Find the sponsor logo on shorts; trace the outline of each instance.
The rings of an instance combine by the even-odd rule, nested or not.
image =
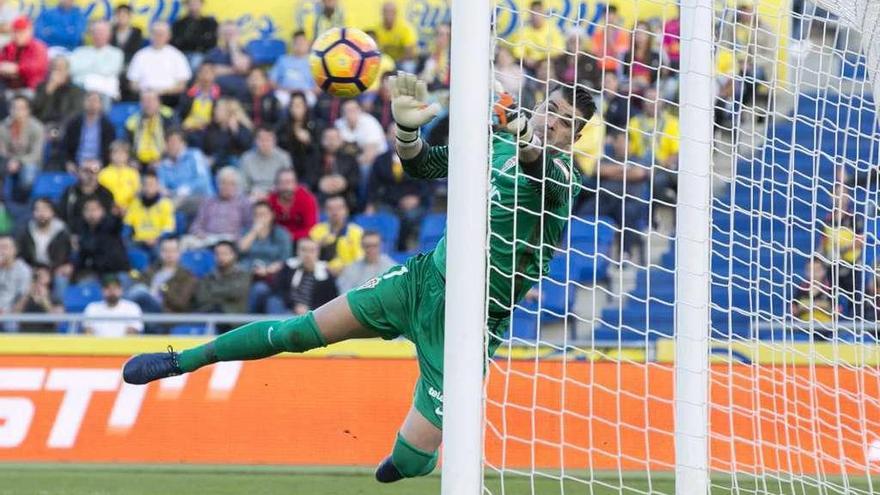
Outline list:
[[[442,403],[443,401],[443,396],[442,392],[435,389],[433,387],[429,387],[428,392],[429,396],[436,401],[440,402],[440,405],[436,406],[434,413],[442,417],[443,415]]]

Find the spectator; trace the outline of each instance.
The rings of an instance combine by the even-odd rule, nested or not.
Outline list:
[[[237,242],[240,253],[243,268],[252,272],[257,279],[265,279],[271,277],[281,269],[282,262],[293,255],[291,238],[282,226],[276,225],[274,212],[269,204],[263,200],[253,205],[253,224],[246,234]]]
[[[841,312],[842,308],[836,303],[832,294],[832,287],[826,267],[819,258],[813,258],[806,264],[804,276],[800,285],[794,292],[792,307],[792,315],[797,319],[808,322],[815,322],[821,324],[829,324],[837,313]]]
[[[239,37],[239,29],[235,20],[228,20],[221,23],[218,29],[218,40],[215,47],[210,50],[206,55],[203,62],[213,65],[217,76],[225,76],[233,73],[233,66],[235,61],[242,57],[247,57],[243,47],[240,42]]]
[[[238,255],[235,245],[228,241],[220,241],[213,248],[216,262],[215,269],[199,282],[196,295],[196,307],[200,312],[223,313],[242,313],[247,312],[248,296],[251,280],[250,274],[237,265]]]
[[[321,202],[328,197],[338,195],[343,196],[349,205],[354,206],[359,204],[358,199],[361,183],[361,174],[356,157],[346,152],[344,148],[341,134],[337,128],[329,127],[323,131],[321,139],[321,152],[314,164],[309,167],[309,175],[304,177],[304,181],[316,192],[317,199]]]
[[[170,29],[167,22],[157,21],[152,24],[150,44],[137,52],[128,66],[127,77],[132,92],[154,91],[163,97],[163,102],[172,107],[177,104],[180,94],[185,90],[186,84],[192,77],[192,73],[186,58],[178,49],[168,44],[170,37]]]
[[[187,147],[182,131],[175,130],[168,133],[166,140],[166,155],[157,168],[157,174],[161,187],[172,201],[176,209],[183,212],[189,218],[194,217],[204,199],[214,195],[213,180],[211,176],[207,160],[200,150]]]
[[[603,79],[602,92],[603,103],[600,108],[604,108],[603,119],[610,129],[622,131],[627,128],[630,112],[631,103],[628,95],[622,92],[617,75],[611,72],[606,72]]]
[[[19,15],[18,1],[0,0],[0,47],[2,47],[9,43],[11,39],[10,34],[12,31],[12,23]]]
[[[52,271],[46,265],[35,265],[32,270],[32,278],[29,290],[23,297],[19,298],[12,309],[14,313],[37,314],[62,313],[63,309],[58,298],[53,295],[52,286]],[[23,323],[19,324],[18,332],[26,333],[40,333],[53,331],[50,326],[43,323]]]
[[[161,240],[159,244],[159,260],[142,273],[137,275],[133,284],[126,293],[127,298],[137,303],[144,312],[151,313],[185,313],[191,311],[194,297],[198,286],[198,279],[189,271],[180,265],[181,251],[179,238],[169,237]]]
[[[52,274],[66,279],[70,276],[72,269],[70,262],[72,249],[70,234],[64,222],[57,218],[54,206],[50,200],[45,198],[39,198],[34,201],[32,209],[32,218],[18,236],[17,243],[22,259],[31,266],[41,265],[49,268]]]
[[[16,96],[12,101],[10,116],[0,124],[0,159],[5,160],[5,169],[3,174],[6,179],[12,181],[13,199],[18,202],[26,201],[29,190],[36,176],[41,169],[43,164],[45,132],[41,123],[31,115],[31,109],[28,100],[22,96]]]
[[[599,61],[599,65],[606,73],[616,71],[619,67],[624,54],[630,49],[630,30],[626,28],[626,23],[619,14],[615,5],[608,5],[606,8],[604,22],[599,24],[592,37],[592,46]]]
[[[237,165],[240,156],[253,146],[253,124],[247,116],[238,101],[233,99],[223,97],[214,106],[213,120],[206,130],[204,149],[205,153],[213,158],[213,166],[215,170],[228,165]]]
[[[378,26],[374,29],[375,39],[381,52],[385,53],[395,60],[402,70],[409,72],[414,72],[418,46],[418,39],[416,31],[410,23],[398,15],[397,3],[387,0],[382,6],[381,21]]]
[[[87,22],[87,16],[75,2],[75,0],[58,0],[57,6],[53,8],[47,7],[42,10],[36,20],[34,28],[36,36],[50,47],[60,47],[70,51],[81,45]]]
[[[122,50],[124,55],[124,62],[127,66],[144,44],[142,31],[138,27],[132,26],[131,20],[132,16],[132,10],[129,4],[120,4],[116,8],[112,26],[111,44],[116,47]]]
[[[0,81],[9,89],[22,89],[32,91],[46,78],[48,67],[48,56],[46,44],[34,38],[32,25],[27,17],[22,16],[15,19],[12,24],[13,40],[0,50]]]
[[[120,279],[113,275],[108,275],[101,279],[103,301],[89,303],[84,310],[84,317],[89,318],[83,322],[84,333],[100,337],[111,337],[118,338],[143,332],[142,309],[135,303],[122,297],[123,293]]]
[[[496,50],[494,74],[495,80],[499,82],[504,91],[512,95],[519,95],[522,87],[525,83],[526,73],[522,66],[514,57],[508,48],[500,43]],[[523,102],[523,107],[528,108],[527,102]],[[561,56],[560,59],[565,58],[565,56]]]
[[[297,92],[310,95],[317,91],[315,82],[312,76],[309,59],[310,49],[310,43],[303,30],[299,30],[293,33],[291,54],[281,56],[274,64],[269,74],[269,78],[276,88],[290,93]]]
[[[434,45],[430,53],[424,61],[421,71],[421,79],[425,81],[428,86],[429,90],[435,91],[439,89],[448,89],[450,81],[450,66],[451,32],[451,27],[447,22],[436,25],[435,32]]]
[[[214,106],[220,97],[221,90],[215,81],[215,67],[208,63],[203,63],[197,70],[195,83],[182,95],[178,109],[178,113],[183,120],[182,127],[187,134],[188,141],[200,145],[204,140],[204,131],[211,122]]]
[[[248,83],[247,79],[253,67],[251,58],[247,53],[243,53],[233,58],[232,63],[231,72],[217,75],[217,84],[220,86],[222,95],[228,97],[244,102],[249,100],[248,87]]]
[[[524,65],[530,69],[536,69],[539,62],[555,57],[563,52],[565,48],[565,41],[559,29],[552,23],[548,21],[550,15],[546,10],[541,0],[535,0],[530,3],[527,23],[521,27],[519,31],[512,40],[513,46],[512,52],[515,57],[522,60]]]
[[[577,83],[584,84],[595,90],[601,89],[602,70],[598,68],[598,60],[592,53],[590,39],[579,32],[575,32],[566,37],[566,52],[558,55],[553,61],[554,71],[559,77],[560,82],[570,85]]]
[[[390,72],[386,72],[381,75],[381,80],[379,89],[376,93],[374,98],[365,103],[365,109],[369,108],[369,113],[378,121],[384,130],[393,122],[392,108],[391,110],[392,90],[390,84],[390,79],[393,74]]]
[[[326,303],[337,297],[338,293],[334,276],[327,263],[319,260],[319,247],[316,242],[305,237],[297,245],[297,257],[287,260],[275,280],[273,296],[269,298],[266,304],[266,312],[272,314],[286,313],[289,308],[296,315],[301,315]]]
[[[187,14],[173,22],[171,43],[188,57],[191,67],[197,68],[201,63],[205,53],[216,47],[218,26],[216,19],[212,16],[205,16],[202,11],[203,7],[203,0],[186,0]]]
[[[111,146],[111,159],[108,165],[98,173],[98,182],[113,193],[115,203],[121,211],[125,211],[136,197],[141,188],[141,179],[137,169],[133,165],[130,158],[130,145],[124,141],[115,141]]]
[[[313,11],[306,13],[303,20],[301,27],[310,43],[314,41],[317,36],[329,29],[333,27],[346,27],[346,21],[344,13],[339,6],[339,0],[321,0],[320,3],[316,2]]]
[[[112,211],[114,204],[113,194],[105,187],[99,184],[97,178],[101,165],[98,160],[86,160],[80,164],[77,173],[78,179],[76,183],[68,187],[63,194],[59,203],[59,217],[67,224],[70,231],[75,234],[85,229],[85,223],[83,215],[85,201],[92,199],[97,199],[105,211]]]
[[[121,49],[111,44],[111,26],[107,21],[99,20],[93,22],[90,29],[92,45],[81,46],[75,49],[70,57],[70,69],[74,83],[88,91],[95,91],[107,99],[119,99],[121,95],[119,83],[125,61],[125,55]]]
[[[655,38],[650,26],[644,22],[639,22],[634,31],[633,48],[625,54],[623,68],[624,76],[631,80],[633,86],[639,88],[649,86],[656,82],[660,66],[660,53],[656,48]]]
[[[70,117],[63,128],[59,144],[58,159],[69,170],[74,170],[76,165],[86,160],[98,160],[105,164],[113,161],[111,155],[111,147],[116,135],[116,131],[112,123],[104,112],[101,96],[96,92],[88,92],[83,99],[83,113]]]
[[[367,176],[366,172],[378,156],[387,151],[388,147],[383,129],[379,123],[374,117],[363,111],[357,100],[351,99],[345,101],[342,106],[343,116],[335,122],[335,126],[340,132],[344,142],[357,145],[359,152],[357,160],[362,170],[362,175]]]
[[[32,277],[31,268],[22,260],[18,258],[16,246],[12,237],[8,235],[0,235],[0,313],[9,313],[15,304],[19,300],[29,292]],[[8,325],[3,326],[9,329]]]
[[[238,171],[232,167],[225,167],[219,171],[217,176],[218,190],[218,196],[206,199],[201,205],[196,217],[190,228],[190,235],[183,239],[184,249],[190,249],[212,245],[220,241],[236,241],[250,227],[252,219],[252,213],[249,199],[241,192],[241,178]]]
[[[66,58],[60,56],[53,59],[50,65],[50,70],[47,79],[37,87],[33,101],[33,115],[48,128],[50,137],[58,137],[60,125],[71,116],[82,111],[84,91],[72,83],[70,76],[70,64]]]
[[[264,200],[274,185],[274,180],[279,170],[292,168],[292,163],[289,154],[277,147],[275,134],[269,127],[259,127],[256,133],[255,147],[244,154],[241,160],[241,170],[244,179],[245,189],[253,200]]]
[[[318,208],[316,199],[307,188],[298,183],[296,173],[288,168],[278,172],[275,179],[275,190],[268,196],[267,201],[274,211],[277,223],[287,230],[294,242],[309,236],[310,229],[317,223],[318,215]]]
[[[414,179],[405,173],[399,157],[394,150],[390,150],[377,159],[369,178],[366,209],[367,212],[385,211],[393,213],[399,217],[401,222],[400,234],[397,249],[401,251],[408,251],[417,241],[418,230],[421,222],[428,210],[431,192],[431,185],[427,181]],[[396,129],[393,124],[389,129],[389,138],[394,139]]]
[[[125,123],[125,128],[130,142],[134,151],[134,156],[142,165],[152,165],[159,161],[165,151],[164,147],[167,133],[177,123],[172,109],[162,104],[158,92],[150,90],[141,92],[140,99],[140,110],[128,118]]]
[[[360,286],[369,280],[379,276],[396,264],[388,255],[383,252],[381,235],[374,231],[368,231],[363,234],[361,244],[364,254],[363,258],[347,266],[343,269],[336,282],[339,293],[345,293]]]
[[[317,152],[317,134],[318,124],[311,116],[306,97],[302,92],[294,92],[291,96],[288,117],[281,124],[277,132],[277,140],[280,147],[291,155],[294,167],[298,176],[302,177],[306,175],[307,166],[312,163]]]
[[[91,198],[84,201],[83,212],[83,223],[80,231],[76,231],[78,242],[78,251],[75,276],[78,281],[95,276],[100,277],[129,270],[127,254],[122,237],[122,222],[117,216],[110,214],[99,199]]]
[[[854,211],[851,195],[844,184],[847,182],[845,173],[841,167],[836,175],[832,208],[821,227],[820,250],[824,258],[829,264],[831,280],[839,287],[839,295],[845,297],[849,302],[854,302],[856,295],[862,293],[862,275],[861,263],[865,240],[864,231],[864,215]]]
[[[324,201],[324,207],[327,221],[316,224],[309,232],[309,237],[317,242],[320,247],[320,259],[327,261],[329,270],[335,275],[339,274],[341,270],[363,256],[361,241],[363,234],[363,229],[349,220],[349,208],[344,198],[340,196],[331,196]]]
[[[173,234],[176,229],[175,213],[173,202],[161,194],[159,182],[155,173],[147,170],[142,177],[143,188],[139,195],[131,202],[124,218],[124,223],[132,228],[132,241],[152,251],[162,237]]]
[[[248,114],[255,127],[266,126],[274,128],[280,123],[283,111],[280,102],[276,97],[264,70],[261,68],[252,68],[247,78],[248,94],[248,98],[245,102],[248,109]]]
[[[271,286],[274,278],[283,267],[284,261],[293,255],[291,238],[284,228],[275,224],[275,215],[268,203],[264,202],[259,202],[254,205],[254,221],[250,230],[239,240],[238,245],[242,258],[242,268],[251,273],[253,280],[249,297],[249,311],[257,313],[265,312],[266,299],[271,295]]]
[[[650,168],[641,163],[641,157],[627,153],[627,133],[616,131],[609,134],[610,144],[606,145],[604,155],[598,164],[596,174],[596,185],[597,193],[593,200],[587,202],[582,216],[586,217],[603,216],[610,217],[620,230],[622,238],[622,248],[634,263],[641,264],[645,238],[640,233],[643,229],[643,223],[648,213],[646,193],[650,176]]]
[[[642,111],[630,119],[628,127],[629,151],[632,155],[644,157],[645,163],[654,166],[652,185],[652,197],[663,201],[670,205],[674,205],[677,191],[677,170],[679,143],[679,124],[677,116],[666,108],[662,100],[658,100],[656,90],[650,87],[645,90],[641,99]]]
[[[680,60],[680,16],[675,17],[666,21],[663,28],[663,33],[662,46],[665,57],[669,62],[671,69],[679,70]]]

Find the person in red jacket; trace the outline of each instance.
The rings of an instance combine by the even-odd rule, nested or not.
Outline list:
[[[0,50],[0,78],[7,88],[12,89],[26,88],[33,90],[45,79],[48,72],[48,57],[46,44],[34,38],[31,21],[26,17],[22,16],[15,19],[12,23],[12,40]]]
[[[295,172],[291,169],[282,169],[276,174],[275,183],[275,190],[268,196],[266,201],[270,205],[276,216],[276,222],[287,230],[294,242],[308,236],[310,228],[317,223],[318,215],[318,205],[315,197],[306,187],[299,184]]]

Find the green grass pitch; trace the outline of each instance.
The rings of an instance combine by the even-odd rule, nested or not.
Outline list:
[[[0,495],[152,495],[156,494],[219,495],[306,495],[386,495],[439,494],[440,476],[433,476],[386,485],[376,484],[370,471],[362,469],[335,469],[262,466],[207,466],[72,464],[0,464]],[[557,480],[518,476],[505,479],[503,492],[499,477],[489,474],[486,483],[487,493],[510,495],[542,495],[565,494],[569,495],[674,494],[674,484],[669,474],[653,473],[649,481],[647,475],[628,474],[622,479],[613,473],[603,473],[594,476],[590,484],[568,479],[563,485]],[[790,483],[758,484],[753,480],[737,480],[737,488],[733,490],[729,476],[713,479],[712,494],[730,494],[831,495],[879,493],[880,483],[875,481],[871,491],[869,480],[861,478],[844,483],[840,478],[828,479],[824,490],[812,487],[810,483]],[[588,477],[588,473],[579,473],[577,478]]]

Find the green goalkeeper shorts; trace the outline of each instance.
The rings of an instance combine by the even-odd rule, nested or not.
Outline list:
[[[442,419],[445,300],[445,281],[434,263],[431,252],[412,257],[402,265],[394,266],[381,275],[348,292],[347,299],[353,314],[365,328],[375,331],[384,339],[393,339],[403,335],[416,346],[420,375],[414,390],[414,406],[426,419],[438,428],[442,428]],[[507,320],[489,319],[493,329],[499,328]],[[499,344],[498,339],[491,339],[490,356]]]

